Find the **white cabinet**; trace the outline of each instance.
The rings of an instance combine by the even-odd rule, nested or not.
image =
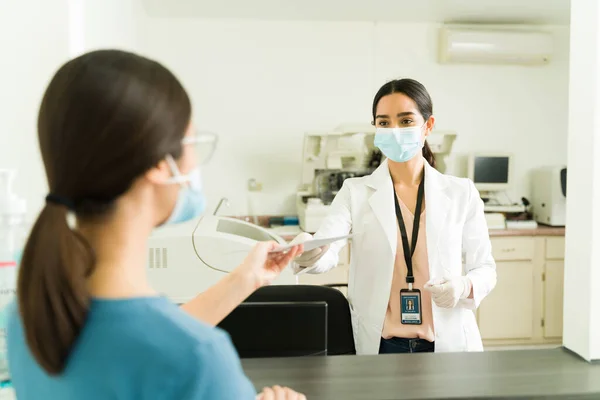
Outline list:
[[[549,237],[545,239],[545,258],[548,260],[564,260],[565,250],[565,237]]]
[[[493,254],[497,264],[497,286],[482,302],[477,312],[478,322],[484,345],[489,346],[560,343],[562,335],[562,317],[564,258],[564,236],[501,236],[491,238]]]
[[[545,265],[544,280],[544,336],[547,338],[561,338],[563,327],[563,297],[564,275],[564,261],[547,261]]]
[[[483,339],[512,339],[531,338],[533,334],[533,310],[534,298],[532,291],[534,276],[534,264],[530,261],[497,261],[498,276],[496,288],[484,300],[480,306],[479,313],[479,327]]]
[[[492,253],[495,261],[504,261],[533,260],[535,253],[535,242],[533,237],[499,237],[497,238],[492,238]]]
[[[543,325],[544,331],[544,337],[548,339],[556,338],[560,339],[562,337],[563,323],[563,298],[564,276],[564,254],[565,244],[564,237],[548,237],[546,241],[545,263],[542,278],[544,285]]]

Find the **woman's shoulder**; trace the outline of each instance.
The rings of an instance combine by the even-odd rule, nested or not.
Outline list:
[[[148,297],[146,298],[138,298],[118,300],[106,300],[94,299],[91,304],[87,323],[99,330],[105,326],[114,328],[115,322],[119,321],[119,326],[124,330],[146,330],[151,326],[158,328],[151,330],[152,334],[146,336],[152,340],[152,336],[160,336],[169,337],[182,343],[193,344],[210,344],[215,341],[223,340],[219,330],[191,316],[164,297]]]
[[[350,190],[362,189],[368,183],[371,176],[372,175],[366,175],[364,176],[358,177],[348,178],[343,181],[343,187],[345,187]]]
[[[440,173],[441,177],[446,180],[448,186],[455,190],[468,193],[474,188],[472,181],[469,178],[459,177],[451,175],[443,174]]]
[[[474,188],[472,181],[468,178],[451,175],[443,173],[435,169],[431,168],[432,174],[434,179],[441,184],[446,187],[452,192],[463,195],[465,194],[470,195]]]
[[[143,347],[150,350],[162,360],[159,374],[164,374],[163,368],[169,368],[171,377],[175,377],[169,385],[163,387],[163,391],[168,394],[168,398],[180,398],[184,395],[191,399],[218,398],[253,398],[255,394],[253,386],[244,374],[235,348],[229,336],[225,331],[202,322],[191,316],[174,304],[170,304],[159,310],[154,325],[155,335],[146,332]],[[151,328],[145,324],[144,329]]]
[[[61,387],[88,392],[96,389],[101,393],[107,386],[97,380],[97,371],[111,371],[112,381],[108,379],[107,384],[115,386],[110,390],[128,392],[133,386],[137,391],[142,384],[144,393],[156,393],[151,398],[184,398],[189,399],[222,398],[254,398],[254,389],[244,374],[234,346],[227,334],[190,316],[168,300],[157,298],[138,298],[119,300],[92,300],[85,325],[71,354]],[[32,370],[39,370],[27,347],[17,307],[11,305],[9,319],[9,355],[12,360],[11,372],[17,383]]]
[[[188,397],[193,398],[218,398],[225,385],[233,379],[247,390],[247,382],[241,371],[239,358],[229,337],[225,332],[193,317],[165,298],[147,298],[128,301],[106,302],[93,301],[83,338],[90,349],[82,351],[82,355],[98,355],[93,348],[107,348],[99,345],[94,338],[102,337],[104,343],[113,343],[112,347],[118,347],[123,364],[129,364],[132,371],[144,369],[149,375],[164,376],[166,369],[171,380],[169,384],[161,383],[158,386],[173,394],[170,398],[181,398],[181,391],[203,393],[204,397]],[[231,376],[225,371],[238,371]]]

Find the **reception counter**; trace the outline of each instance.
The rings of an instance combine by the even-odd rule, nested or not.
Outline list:
[[[342,356],[281,359],[253,359],[243,360],[243,368],[258,389],[277,384],[287,386],[304,393],[308,399],[339,399],[343,400],[358,399],[510,399],[600,399],[600,365],[588,363],[570,352],[561,348],[546,350],[499,351],[476,353],[444,353],[368,356]]]

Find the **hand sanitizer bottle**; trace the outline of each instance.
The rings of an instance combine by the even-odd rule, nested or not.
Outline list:
[[[25,237],[26,201],[14,194],[12,186],[16,175],[16,170],[0,169],[0,387],[4,387],[10,380],[7,359],[6,328],[6,313],[7,307],[15,298],[17,278],[17,269],[21,256]]]

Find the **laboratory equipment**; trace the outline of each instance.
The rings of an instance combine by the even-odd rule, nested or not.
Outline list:
[[[218,204],[213,213],[214,216],[216,216],[223,205],[224,205],[227,207],[231,206],[230,205],[229,201],[227,198],[223,197],[224,198],[221,198]]]
[[[17,269],[20,260],[25,238],[26,210],[26,201],[13,192],[13,185],[17,171],[8,169],[0,169],[0,382],[9,381],[7,358],[6,337],[6,306],[12,302],[16,293]]]
[[[502,191],[509,188],[511,182],[512,156],[505,154],[471,154],[469,158],[468,176],[474,183],[477,189],[481,192],[489,192]]]
[[[448,159],[457,136],[456,132],[450,131],[435,130],[427,137],[426,141],[435,157],[436,163],[436,169],[442,173],[446,173],[448,168]]]
[[[245,302],[240,305],[217,326],[228,333],[238,353],[241,358],[287,357],[327,355],[328,341],[327,343],[328,305],[326,301],[308,301],[304,302]]]
[[[508,154],[498,154],[474,153],[469,156],[468,165],[468,177],[473,181],[481,196],[485,200],[484,211],[488,213],[501,214],[499,213],[512,214],[522,213],[526,211],[526,207],[522,204],[504,204],[497,201],[489,201],[491,197],[496,197],[496,192],[500,192],[509,189],[511,185],[512,163],[512,156]],[[492,223],[496,226],[500,226],[500,216],[490,216],[488,222]]]
[[[513,214],[525,212],[527,208],[522,204],[484,204],[484,211],[487,213],[509,213]]]
[[[371,125],[352,125],[346,124],[338,127],[334,130],[329,132],[311,132],[305,134],[302,161],[302,180],[296,199],[296,203],[300,227],[307,232],[316,232],[329,211],[330,205],[346,179],[368,175],[372,173],[381,163],[384,157],[374,144],[375,127]],[[436,157],[437,167],[443,173],[446,169],[446,161],[456,137],[456,133],[445,131],[434,131],[426,140]]]
[[[268,224],[271,228],[277,227],[286,226],[294,227],[299,225],[299,221],[297,216],[271,216],[273,217],[269,217]]]
[[[501,229],[505,229],[506,227],[506,219],[505,215],[501,213],[491,212],[487,212],[483,215],[485,215],[486,222],[488,229],[493,230]]]
[[[518,229],[533,230],[537,229],[538,225],[536,221],[532,220],[508,220],[507,219],[506,224],[507,229]]]
[[[532,178],[532,200],[534,219],[540,223],[552,226],[565,226],[566,222],[566,200],[567,178],[567,166],[549,166],[534,170]]]
[[[278,235],[261,227],[238,219],[212,215],[204,215],[199,219],[175,225],[166,225],[155,230],[148,241],[148,277],[153,287],[174,302],[179,303],[186,302],[216,283],[243,262],[246,257],[258,241],[274,241],[285,246],[286,241]],[[290,268],[286,268],[272,284],[294,284],[296,280]]]

